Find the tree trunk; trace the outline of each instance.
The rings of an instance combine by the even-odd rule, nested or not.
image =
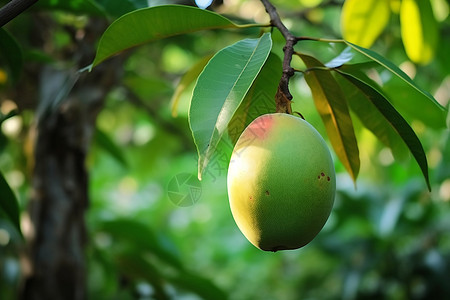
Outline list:
[[[36,138],[34,156],[35,160],[32,184],[32,192],[29,211],[33,228],[26,257],[30,271],[25,276],[21,294],[22,299],[56,300],[87,299],[84,248],[86,242],[85,213],[89,205],[88,194],[88,174],[85,164],[86,157],[95,128],[96,118],[102,107],[106,94],[119,82],[121,75],[121,66],[125,57],[115,58],[102,64],[89,73],[85,72],[78,80],[77,72],[59,71],[42,72],[40,105],[37,110]],[[98,38],[98,32],[105,26],[91,26],[96,34],[88,35],[91,39],[79,45],[80,66],[86,66],[93,58],[94,43]],[[61,97],[65,90],[67,95]]]
[[[26,279],[23,293],[23,299],[86,299],[85,278],[84,249],[86,234],[84,215],[88,206],[88,174],[85,167],[85,161],[88,148],[95,125],[95,119],[101,105],[104,93],[100,90],[82,86],[78,89],[56,109],[49,108],[40,118],[37,124],[37,138],[35,148],[35,165],[33,177],[33,190],[30,211],[32,223],[34,227],[34,236],[31,244],[29,261],[31,265],[31,275]]]

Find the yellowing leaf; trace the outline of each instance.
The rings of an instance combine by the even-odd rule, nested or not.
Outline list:
[[[360,166],[359,151],[355,135],[352,121],[347,104],[346,99],[339,85],[329,70],[325,69],[323,64],[313,57],[300,53],[300,57],[309,69],[304,75],[307,83],[311,90],[316,108],[320,115],[324,124],[331,143],[336,154],[355,183],[359,172]]]
[[[346,0],[342,9],[341,22],[341,27],[343,36],[346,40],[363,47],[368,48],[372,45],[388,23],[390,15],[389,0]]]
[[[406,53],[413,62],[421,64],[426,64],[433,59],[438,39],[438,30],[436,21],[434,17],[430,1],[420,0],[403,0],[401,6],[400,12],[401,34]]]

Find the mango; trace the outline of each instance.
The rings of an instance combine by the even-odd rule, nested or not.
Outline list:
[[[236,224],[245,237],[256,247],[265,251],[272,251],[296,249],[304,246],[314,239],[323,227],[331,212],[335,197],[336,183],[334,165],[327,144],[315,128],[306,121],[298,117],[282,113],[261,115],[248,125],[239,138],[233,150],[228,171],[227,184],[230,208]]]

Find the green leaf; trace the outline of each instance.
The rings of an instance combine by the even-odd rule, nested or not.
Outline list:
[[[392,126],[378,110],[372,102],[368,101],[365,94],[364,94],[350,82],[341,76],[337,76],[336,78],[343,92],[346,96],[347,101],[350,108],[356,115],[364,126],[369,130],[385,145],[390,148],[393,154],[396,159],[404,159],[408,151],[403,141],[399,138],[398,134]],[[370,82],[372,87],[376,86],[376,82],[371,81],[364,73],[360,72],[354,77],[363,78],[366,83]]]
[[[202,71],[210,59],[211,59],[212,55],[207,55],[201,59],[188,70],[182,77],[170,101],[171,105],[172,116],[175,117],[177,116],[178,107],[181,96],[186,89],[195,81]]]
[[[0,62],[5,64],[9,73],[11,77],[11,81],[14,83],[18,81],[22,70],[23,62],[23,58],[22,51],[20,46],[14,38],[6,31],[2,28],[0,28]]]
[[[380,92],[381,91],[389,97],[390,101],[401,114],[408,120],[419,120],[431,128],[440,129],[446,127],[445,119],[446,117],[446,111],[441,105],[436,105],[434,101],[430,101],[426,98],[418,90],[409,88],[400,77],[395,76],[383,84],[382,90],[373,80],[371,80],[360,70],[366,67],[360,64],[356,64],[354,65],[342,65],[339,69],[356,77],[363,81],[367,84],[375,88]]]
[[[228,135],[233,144],[235,144],[243,130],[255,119],[259,116],[268,113],[272,113],[276,111],[275,95],[277,91],[278,84],[282,74],[282,63],[279,57],[271,52],[267,60],[251,87],[238,109],[232,118],[228,125]]]
[[[343,41],[348,45],[360,53],[375,61],[395,75],[401,79],[411,87],[420,93],[437,106],[438,109],[445,111],[445,108],[436,101],[431,94],[417,86],[411,78],[410,78],[399,68],[394,64],[382,56],[377,53],[373,51],[356,45],[347,41]]]
[[[124,15],[111,24],[105,31],[100,39],[96,55],[92,65],[94,67],[106,59],[118,53],[133,47],[157,40],[177,35],[189,33],[202,30],[228,28],[236,28],[247,27],[238,25],[226,18],[216,13],[189,6],[173,5],[165,5],[146,8],[137,10]]]
[[[7,182],[3,176],[2,172],[0,172],[0,193],[1,197],[0,206],[0,210],[6,217],[15,227],[21,235],[20,220],[19,214],[20,212],[18,202],[13,192]]]
[[[430,1],[418,0],[402,0],[401,4],[400,13],[401,34],[406,53],[413,62],[421,64],[426,64],[430,62],[434,56],[439,36],[438,25],[434,17]]]
[[[118,162],[123,166],[128,168],[128,164],[123,152],[107,134],[103,131],[97,128],[95,131],[94,140],[97,144],[100,147],[108,153]]]
[[[405,143],[414,157],[420,168],[423,174],[429,190],[431,190],[428,173],[428,166],[426,156],[423,148],[418,138],[415,133],[409,125],[384,96],[374,88],[358,78],[350,74],[337,70],[338,72],[348,80],[365,95],[365,99],[371,102],[391,125]]]
[[[200,180],[203,171],[206,167],[232,117],[241,103],[264,64],[271,50],[272,44],[270,33],[266,33],[260,39],[245,39],[221,50],[211,59],[200,75],[194,89],[189,112],[189,123],[197,149],[199,157],[198,170],[198,176]]]
[[[360,165],[359,152],[352,122],[345,97],[339,85],[329,70],[318,60],[308,55],[300,54],[301,58],[309,69],[305,73],[305,79],[311,90],[316,107],[325,125],[328,136],[337,155],[352,178],[355,182],[359,171]]]
[[[389,0],[367,0],[363,1],[357,0],[346,0],[343,5],[341,17],[341,26],[343,37],[347,40],[353,43],[367,48],[371,47],[374,42],[384,29],[388,23],[390,14]]]
[[[130,242],[139,249],[144,252],[147,251],[155,255],[159,258],[177,269],[182,269],[183,267],[180,259],[176,256],[160,242],[155,233],[147,226],[139,222],[127,219],[117,219],[112,221],[106,221],[99,225],[99,230],[100,230],[110,234],[114,237],[120,240],[125,240]]]

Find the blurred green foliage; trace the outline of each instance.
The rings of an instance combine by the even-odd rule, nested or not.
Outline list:
[[[178,207],[168,198],[168,182],[180,173],[197,174],[197,157],[187,122],[190,87],[181,95],[177,118],[173,118],[169,101],[182,75],[198,60],[258,31],[258,30],[205,32],[173,38],[143,46],[130,53],[125,65],[123,82],[110,93],[97,121],[98,133],[94,139],[87,163],[90,174],[90,206],[86,219],[90,238],[86,252],[88,271],[88,294],[91,299],[415,299],[441,299],[450,297],[450,219],[450,136],[448,128],[436,129],[417,119],[407,118],[423,144],[429,161],[432,191],[428,192],[419,168],[408,154],[396,157],[354,118],[361,154],[361,169],[356,190],[350,177],[335,157],[338,188],[334,210],[324,229],[313,242],[300,250],[272,253],[262,252],[251,245],[239,231],[230,214],[226,190],[226,172],[232,144],[226,137],[219,145],[219,150],[205,172],[199,201],[190,207]],[[126,7],[101,5],[109,1],[83,1],[83,6],[72,6],[67,3],[53,12],[55,1],[45,1],[42,5],[16,19],[6,28],[14,34],[22,49],[25,62],[42,68],[61,59],[62,52],[70,50],[72,41],[64,37],[66,27],[82,30],[88,20],[87,14],[114,17],[143,6],[143,1],[126,1]],[[26,236],[30,231],[29,217],[26,212],[31,184],[32,130],[35,111],[33,106],[23,106],[14,96],[15,82],[0,81],[0,107],[3,115],[19,107],[21,112],[1,124],[0,169],[19,200],[22,228]],[[446,8],[447,16],[439,15],[440,45],[431,64],[418,66],[409,62],[401,43],[398,15],[392,15],[387,27],[372,48],[398,65],[420,86],[431,93],[445,107],[449,104],[450,61],[448,57],[450,25],[447,2],[432,1]],[[278,0],[273,2],[292,31],[297,35],[338,38],[341,1]],[[0,299],[13,299],[17,297],[22,272],[26,271],[26,263],[21,260],[25,242],[7,218],[0,217]],[[325,132],[303,77],[297,74],[290,83],[294,98],[293,109],[299,112],[325,136]],[[218,12],[260,22],[269,21],[259,1],[234,0],[217,7]],[[43,14],[52,22],[51,30],[41,47],[31,46],[33,18]],[[336,55],[335,46],[305,43],[298,46],[328,61]],[[403,90],[395,87],[395,80],[386,73],[372,73],[372,77],[384,86],[391,86],[390,96],[404,99]],[[274,51],[281,55],[284,41],[274,33]],[[1,59],[0,72],[9,72]],[[301,61],[293,61],[301,68]]]

